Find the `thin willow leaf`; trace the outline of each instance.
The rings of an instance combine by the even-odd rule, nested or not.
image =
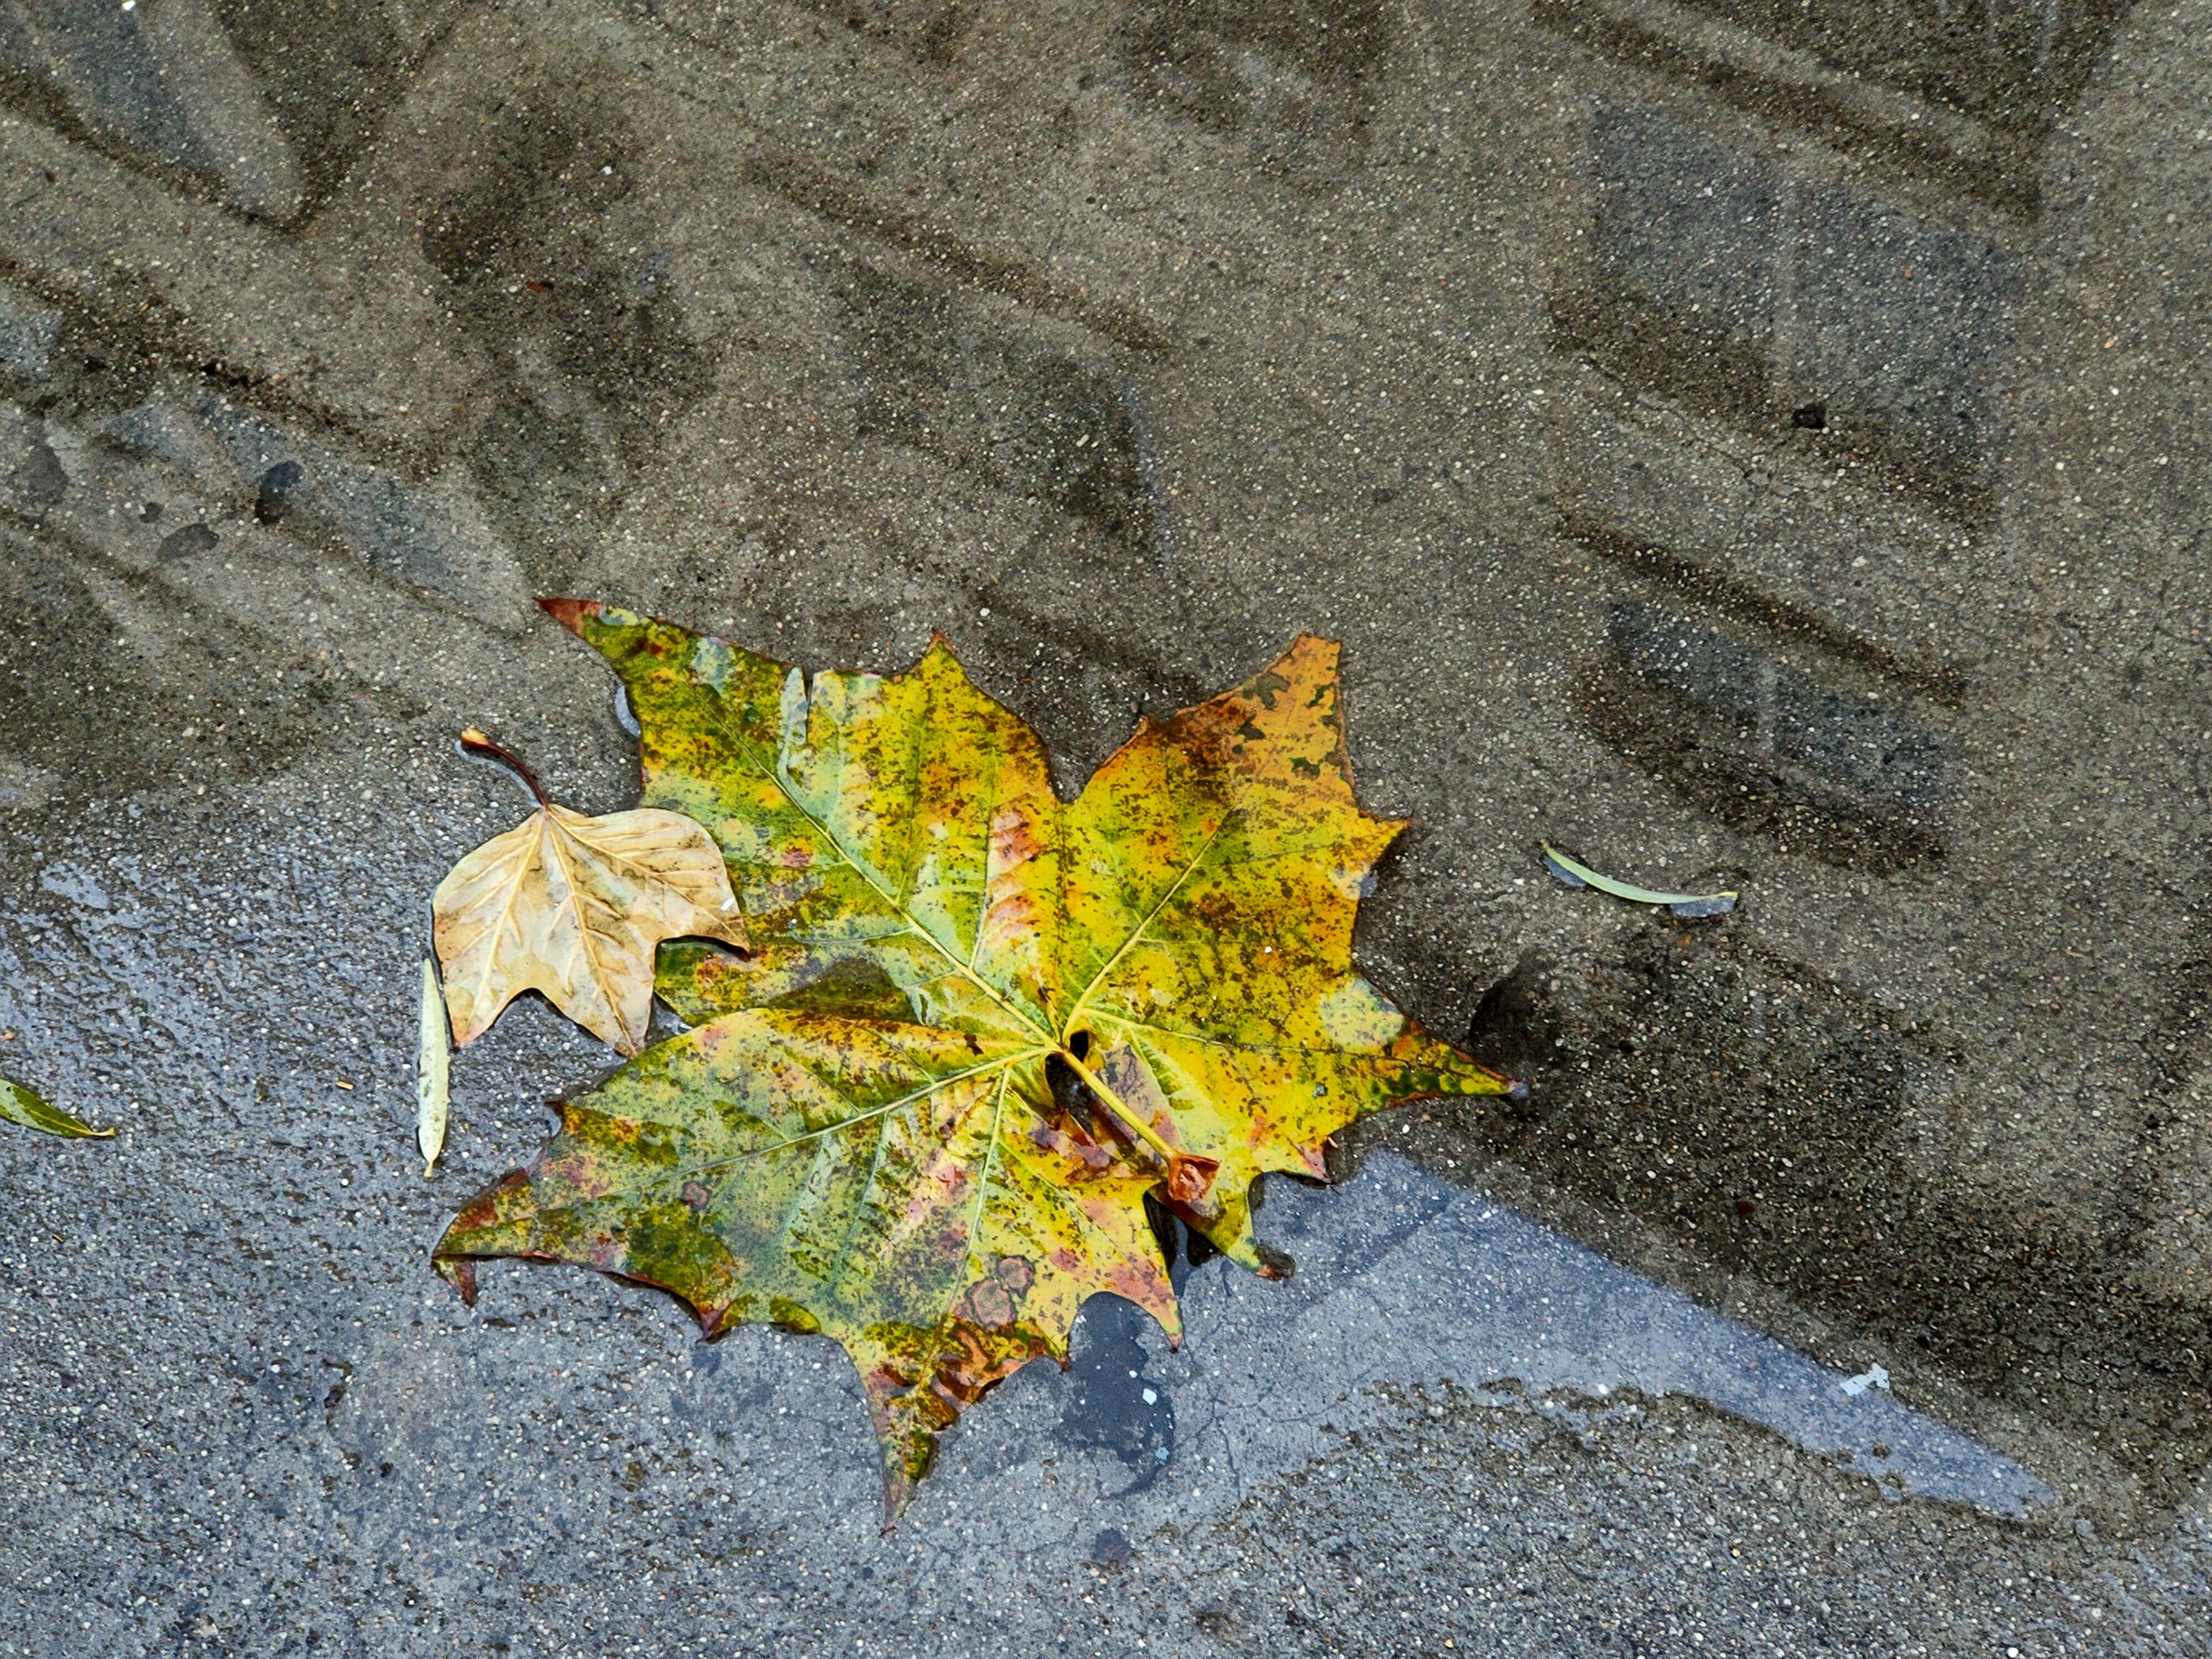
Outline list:
[[[66,1138],[112,1138],[114,1129],[94,1127],[65,1111],[54,1107],[27,1086],[11,1079],[0,1077],[0,1119],[57,1136]]]
[[[1578,888],[1586,887],[1630,902],[1668,907],[1678,918],[1694,919],[1727,913],[1735,908],[1741,895],[1735,889],[1702,895],[1656,890],[1606,877],[1547,843],[1543,848],[1544,862],[1550,872],[1565,884]]]

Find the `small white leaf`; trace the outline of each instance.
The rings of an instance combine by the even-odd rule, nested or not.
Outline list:
[[[538,989],[563,1013],[625,1055],[642,1052],[648,1034],[657,947],[664,939],[696,936],[744,948],[748,939],[722,853],[704,828],[686,816],[662,809],[635,809],[593,818],[549,803],[522,824],[469,853],[441,882],[434,897],[434,948],[444,973],[454,1043],[464,1047],[482,1033],[511,1000],[526,990]]]
[[[419,1025],[417,1140],[425,1161],[423,1176],[429,1176],[445,1143],[449,1115],[449,1039],[444,1001],[432,962],[426,957],[422,963],[422,994]]]

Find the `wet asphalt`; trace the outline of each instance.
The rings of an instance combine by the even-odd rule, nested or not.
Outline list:
[[[0,1066],[117,1137],[0,1141],[0,1655],[917,1653],[2203,1654],[2212,1643],[2212,1052],[2205,1029],[2206,438],[2199,409],[2212,107],[2204,5],[1609,0],[1435,5],[524,0],[325,8],[259,0],[34,0],[0,22]],[[412,1157],[414,997],[431,887],[455,858],[526,809],[511,780],[455,752],[461,726],[494,730],[574,806],[630,805],[635,763],[602,665],[529,604],[544,592],[622,600],[809,664],[899,668],[942,629],[984,684],[1037,725],[1070,791],[1133,725],[1240,679],[1300,628],[1343,638],[1352,757],[1370,806],[1414,819],[1362,914],[1360,964],[1412,1013],[1531,1084],[1519,1102],[1416,1108],[1346,1137],[1333,1190],[1278,1185],[1260,1227],[1299,1267],[1280,1284],[1182,1261],[1183,1348],[1110,1300],[1091,1305],[1066,1373],[1032,1366],[969,1414],[900,1528],[884,1535],[858,1386],[834,1346],[758,1328],[707,1346],[667,1300],[574,1272],[495,1266],[471,1313],[428,1269],[446,1215],[535,1149],[552,1099],[596,1080],[612,1057],[534,1004],[455,1059],[453,1139],[434,1179]],[[1650,884],[1742,888],[1736,913],[1688,924],[1550,882],[1543,841]]]

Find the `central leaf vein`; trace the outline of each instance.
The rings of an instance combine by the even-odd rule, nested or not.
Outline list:
[[[906,1105],[963,1081],[1054,1053],[1049,1047],[1039,1047],[993,1058],[979,1065],[931,1080],[880,1105],[808,1131],[672,1171],[666,1179],[681,1180],[751,1158],[772,1155],[884,1117]]]
[[[1166,908],[1209,854],[1236,813],[1227,812],[1146,915],[1125,938],[1108,962],[1098,969],[1071,1006],[1062,1027],[1063,1032],[1072,1032],[1074,1024],[1093,995]]]
[[[1041,1038],[1052,1042],[1051,1033],[946,947],[918,921],[902,902],[889,890],[872,867],[841,842],[835,832],[799,799],[795,786],[780,764],[769,765],[718,711],[709,711],[708,717],[731,744],[758,773],[772,781],[791,806],[817,834],[829,850],[863,880],[904,924],[904,928],[923,939],[1008,1014]]]

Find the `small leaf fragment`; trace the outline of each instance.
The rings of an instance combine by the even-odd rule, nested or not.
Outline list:
[[[540,809],[521,825],[484,843],[459,860],[434,896],[434,947],[442,966],[455,1048],[482,1034],[516,994],[538,989],[565,1015],[627,1056],[642,1051],[649,1026],[656,949],[664,939],[696,936],[744,948],[747,933],[721,854],[705,828],[678,812],[648,807],[592,818],[541,799]],[[472,732],[473,746],[493,747]]]
[[[96,1128],[49,1103],[28,1087],[9,1079],[0,1078],[0,1119],[63,1138],[112,1138],[116,1132],[111,1128]]]
[[[422,962],[422,990],[420,1008],[417,1093],[418,1113],[417,1129],[418,1147],[424,1158],[424,1177],[430,1176],[446,1139],[449,1113],[450,1042],[444,1000],[433,963],[427,957]]]
[[[1724,914],[1735,909],[1741,894],[1735,889],[1701,895],[1651,890],[1606,877],[1546,842],[1542,849],[1547,869],[1565,885],[1579,888],[1587,887],[1630,902],[1665,906],[1678,918],[1694,919]]]

